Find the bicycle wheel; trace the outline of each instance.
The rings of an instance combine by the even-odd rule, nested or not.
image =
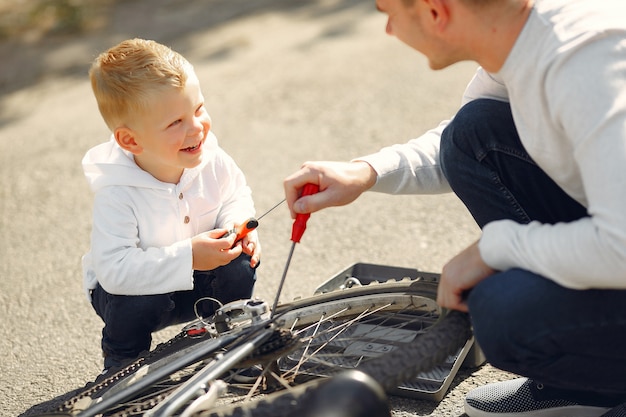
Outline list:
[[[389,416],[388,410],[381,406],[382,397],[370,383],[364,383],[356,389],[341,392],[347,381],[354,381],[353,371],[341,371],[336,377],[312,381],[297,386],[292,389],[272,394],[248,403],[232,404],[193,414],[194,417],[277,417],[298,415],[302,417],[309,417],[327,415],[350,417],[355,416],[384,417]],[[403,382],[408,381],[422,372],[427,372],[458,351],[471,335],[469,315],[453,311],[448,314],[426,333],[410,342],[397,347],[392,353],[385,354],[365,362],[354,369],[379,383],[381,390],[391,390]],[[354,401],[357,397],[361,401],[366,397],[368,409],[366,412],[355,410]],[[355,395],[344,399],[343,395]]]
[[[223,406],[191,414],[200,417],[249,416],[247,417],[329,415],[329,408],[321,408],[320,404],[329,402],[323,397],[343,386],[344,382],[333,384],[333,378],[302,383],[312,377],[343,376],[351,369],[356,369],[381,384],[383,389],[390,390],[441,363],[459,351],[471,336],[469,317],[465,314],[442,311],[435,303],[436,283],[417,281],[412,283],[400,282],[363,287],[298,301],[278,308],[279,313],[284,311],[282,325],[291,329],[303,341],[299,348],[278,358],[279,378],[288,380],[294,387],[252,402],[232,402]],[[353,405],[347,410],[334,409],[347,413],[340,415],[353,416],[356,409]],[[377,407],[375,401],[369,411]]]
[[[233,369],[247,368],[256,364],[261,365],[262,375],[250,384],[236,383],[236,372],[221,377],[230,383],[228,394],[218,402],[233,410],[252,396],[276,388],[291,388],[311,379],[331,376],[347,369],[362,368],[378,381],[388,380],[386,385],[393,386],[390,376],[383,376],[375,364],[388,357],[400,362],[405,373],[392,372],[401,379],[416,375],[422,367],[428,368],[456,351],[469,336],[469,327],[465,321],[465,331],[434,332],[430,329],[446,329],[443,325],[433,326],[446,315],[435,303],[436,284],[419,280],[373,284],[315,296],[278,306],[275,316],[275,330],[270,338],[244,360],[236,364]],[[240,338],[246,339],[248,330],[241,330],[234,334],[206,340],[202,337],[190,337],[188,333],[174,339],[164,347],[159,348],[133,366],[122,371],[121,375],[106,382],[107,387],[96,389],[92,386],[88,395],[78,395],[59,410],[74,416],[83,409],[82,415],[89,415],[89,408],[102,402],[102,398],[128,390],[157,370],[162,370],[182,360],[184,365],[157,381],[137,395],[98,415],[137,415],[143,413],[161,401],[174,389],[193,375],[217,353],[222,352]],[[436,346],[427,344],[431,333],[435,335],[443,333]],[[423,346],[427,346],[407,354],[399,359],[406,346]],[[207,345],[218,340],[218,345],[207,350]],[[415,364],[415,357],[419,357],[419,366],[408,367]],[[207,351],[199,356],[201,348]]]

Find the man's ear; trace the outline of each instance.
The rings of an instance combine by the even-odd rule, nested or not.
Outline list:
[[[443,31],[448,24],[450,19],[450,11],[449,7],[450,5],[448,0],[424,0],[427,4],[429,8],[431,21],[433,25],[439,32]]]
[[[136,136],[135,132],[131,129],[127,127],[123,126],[124,127],[117,127],[114,132],[114,136],[117,142],[121,148],[130,152],[137,155],[141,153],[143,149],[136,141]]]

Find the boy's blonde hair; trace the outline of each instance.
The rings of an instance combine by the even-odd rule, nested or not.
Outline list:
[[[97,101],[100,112],[106,124],[112,131],[116,128],[127,123],[132,116],[146,110],[155,92],[162,91],[165,87],[184,88],[191,66],[185,58],[168,47],[151,40],[137,39],[130,39],[122,42],[98,56],[93,63],[89,72],[92,88]]]

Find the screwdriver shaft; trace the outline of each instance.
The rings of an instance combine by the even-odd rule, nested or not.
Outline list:
[[[290,250],[285,266],[277,291],[273,304],[270,315],[271,320],[274,316],[275,312],[282,290],[287,274],[294,251],[297,242],[293,242],[291,246]]]
[[[292,227],[292,232],[291,236],[292,244],[281,279],[274,301],[270,315],[271,320],[274,316],[275,312],[285,280],[296,244],[300,242],[301,237],[306,229],[306,225],[311,213],[298,213]],[[319,191],[319,185],[310,183],[308,183],[303,187],[301,196],[306,196],[314,194]]]
[[[286,201],[286,198],[285,198],[264,213],[256,219],[259,220],[264,217],[279,206]]]

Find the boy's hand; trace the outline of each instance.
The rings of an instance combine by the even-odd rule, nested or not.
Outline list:
[[[241,242],[240,242],[244,253],[245,253],[251,256],[250,267],[254,268],[258,265],[260,261],[261,251],[261,247],[256,230],[253,230],[247,234]]]
[[[260,261],[261,251],[261,247],[256,229],[258,222],[253,217],[248,220],[254,220],[254,224],[251,226],[246,225],[245,229],[245,235],[239,241],[235,240],[234,246],[241,246],[244,253],[248,254],[251,258],[250,263],[251,268],[256,268]],[[242,224],[234,224],[228,228],[229,231],[238,230]],[[230,233],[233,235],[237,235],[237,233]],[[222,237],[229,236],[230,235],[226,235]]]
[[[211,270],[229,263],[234,259],[241,255],[243,249],[241,244],[234,245],[236,237],[235,234],[222,238],[228,229],[215,229],[195,236],[191,240],[193,261],[192,266],[194,270]]]

